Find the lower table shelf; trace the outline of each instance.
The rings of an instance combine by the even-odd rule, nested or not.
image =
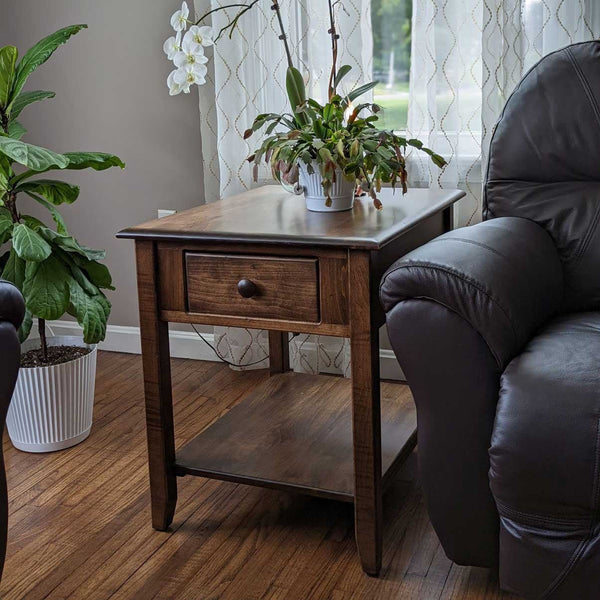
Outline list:
[[[351,404],[351,380],[333,376],[298,374],[289,372],[272,376],[252,392],[239,404],[186,445],[176,455],[176,475],[193,475],[309,494],[322,497],[351,502],[354,497]],[[381,384],[382,436],[382,466],[384,485],[416,444],[416,413],[408,386],[388,383]]]

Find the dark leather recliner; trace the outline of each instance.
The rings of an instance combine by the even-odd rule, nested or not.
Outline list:
[[[0,436],[4,430],[7,413],[15,386],[20,364],[20,346],[17,333],[24,316],[25,308],[22,296],[15,286],[5,281],[0,281]],[[6,549],[8,514],[8,504],[6,480],[2,450],[2,445],[0,442],[0,580],[2,576]]]
[[[526,75],[508,101],[493,135],[484,192],[483,223],[445,234],[397,261],[383,277],[380,292],[392,344],[413,392],[418,412],[418,448],[421,478],[432,523],[448,556],[459,564],[499,567],[500,586],[529,599],[594,600],[600,599],[600,41],[573,45],[545,57]]]

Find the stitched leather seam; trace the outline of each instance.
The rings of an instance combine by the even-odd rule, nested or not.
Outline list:
[[[600,215],[600,202],[595,211],[591,224],[581,245],[581,246],[573,260],[571,269],[576,269],[584,254],[597,228]]]
[[[438,299],[424,295],[417,296],[411,297],[411,299],[424,300],[430,301],[443,307],[469,325],[482,340],[490,352],[496,362],[499,369],[503,370],[502,362],[485,338],[479,331],[474,328],[472,323],[471,323],[453,307],[446,304]],[[497,375],[500,376],[500,371]],[[402,299],[398,304],[403,301]]]
[[[580,541],[562,570],[541,595],[539,600],[544,600],[550,597],[563,582],[572,570],[580,556],[581,556],[586,546],[588,545],[590,538],[586,537]]]
[[[390,275],[401,269],[414,268],[424,268],[444,272],[457,278],[467,285],[470,285],[484,295],[501,310],[510,326],[516,345],[518,342],[518,337],[514,325],[509,317],[508,312],[498,300],[492,296],[474,280],[465,276],[461,273],[457,271],[437,265],[433,265],[416,261],[409,264],[399,266],[387,273],[380,285],[380,291]],[[494,354],[497,360],[499,358]]]
[[[503,109],[501,114],[493,128],[492,132],[487,160],[483,190],[482,206],[484,218],[487,220],[487,215],[492,211],[489,207],[488,194],[488,185],[492,152],[492,148],[497,130],[500,123],[504,118],[507,106],[511,101],[512,97],[518,93],[523,83],[539,66],[541,62],[556,54],[562,53],[565,49],[561,48],[550,53],[541,59],[534,65],[528,71],[510,95]],[[589,41],[575,43],[569,47],[568,52],[571,53],[572,46],[578,46],[593,43]]]
[[[516,517],[521,518],[524,524],[534,524],[534,522],[542,524],[553,524],[566,526],[570,525],[574,526],[589,525],[589,517],[571,517],[573,518],[556,516],[522,512],[517,509],[508,506],[497,500],[496,502],[500,514],[509,518]]]
[[[541,59],[534,65],[530,68],[510,95],[497,121],[492,130],[485,174],[485,179],[483,189],[482,205],[484,216],[487,217],[488,210],[490,212],[488,197],[488,185],[491,159],[492,155],[492,151],[491,151],[499,124],[504,118],[507,106],[511,101],[513,97],[517,95],[524,82],[539,66],[541,62],[556,54],[563,52],[565,48],[561,48],[550,53]],[[589,41],[573,44],[577,46],[590,43]]]
[[[600,513],[600,418],[598,422],[596,440],[595,472],[594,476],[593,497],[593,506],[596,514]]]
[[[598,125],[600,126],[600,111],[599,107],[588,80],[572,52],[571,48],[567,47],[566,52],[587,96],[596,117]]]
[[[572,554],[569,560],[563,569],[542,596],[542,599],[549,597],[566,579],[569,574],[573,569],[585,549],[593,539],[596,521],[593,514],[589,524],[588,535],[580,542]],[[597,429],[596,439],[594,476],[593,491],[593,502],[594,512],[597,513],[600,488],[599,482],[600,476],[600,420],[599,418]]]
[[[445,238],[436,238],[430,241],[430,243],[438,242],[443,241],[456,241],[474,245],[485,249],[508,261],[509,259],[505,256],[493,248],[481,242],[476,241],[463,238],[451,237]]]
[[[566,52],[585,92],[589,102],[595,115],[598,126],[600,126],[600,110],[596,99],[593,93],[589,83],[573,54],[570,48],[566,48]],[[583,239],[580,247],[573,260],[572,268],[576,268],[578,264],[585,252],[596,229],[600,215],[600,203],[596,209],[590,226]]]

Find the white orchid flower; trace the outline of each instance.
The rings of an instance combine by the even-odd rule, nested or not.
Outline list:
[[[182,50],[176,53],[173,59],[176,67],[183,68],[191,65],[204,64],[209,60],[204,54],[203,46],[199,46],[189,37],[186,41],[185,36],[182,45]]]
[[[169,60],[173,60],[177,52],[181,51],[181,32],[177,32],[175,36],[170,37],[166,40],[164,44],[163,49]]]
[[[171,96],[177,95],[184,91],[184,86],[182,80],[182,78],[178,76],[176,81],[176,76],[179,70],[175,68],[169,75],[167,80],[167,84],[169,89],[169,92]]]
[[[194,64],[178,69],[172,73],[172,86],[169,88],[174,90],[170,93],[173,95],[180,93],[182,91],[185,93],[189,93],[192,85],[202,85],[206,83],[205,77],[207,73],[207,69],[204,65],[198,64]]]
[[[214,45],[214,36],[213,29],[208,26],[198,27],[200,26],[193,25],[185,35],[184,39],[198,54],[201,50],[203,53],[203,47]]]
[[[187,25],[187,21],[189,16],[189,9],[186,1],[183,1],[182,5],[180,10],[176,11],[171,18],[171,25],[176,32],[180,32],[186,29]]]

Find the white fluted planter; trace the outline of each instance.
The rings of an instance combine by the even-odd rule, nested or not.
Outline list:
[[[310,174],[305,163],[299,162],[299,185],[303,189],[305,197],[307,209],[316,212],[336,212],[350,210],[353,208],[355,186],[353,181],[347,181],[340,170],[336,171],[336,180],[331,187],[330,196],[332,201],[330,206],[325,205],[327,198],[324,194],[322,183],[322,178],[317,164],[313,165],[314,173]]]
[[[78,444],[89,436],[92,424],[97,354],[96,347],[86,345],[79,337],[63,336],[57,336],[47,339],[50,346],[60,345],[90,347],[92,352],[75,360],[55,366],[27,368],[20,369],[18,378],[7,416],[6,424],[11,441],[17,449],[28,452],[49,452],[64,449]],[[22,347],[23,352],[40,346],[38,340],[27,340]]]

